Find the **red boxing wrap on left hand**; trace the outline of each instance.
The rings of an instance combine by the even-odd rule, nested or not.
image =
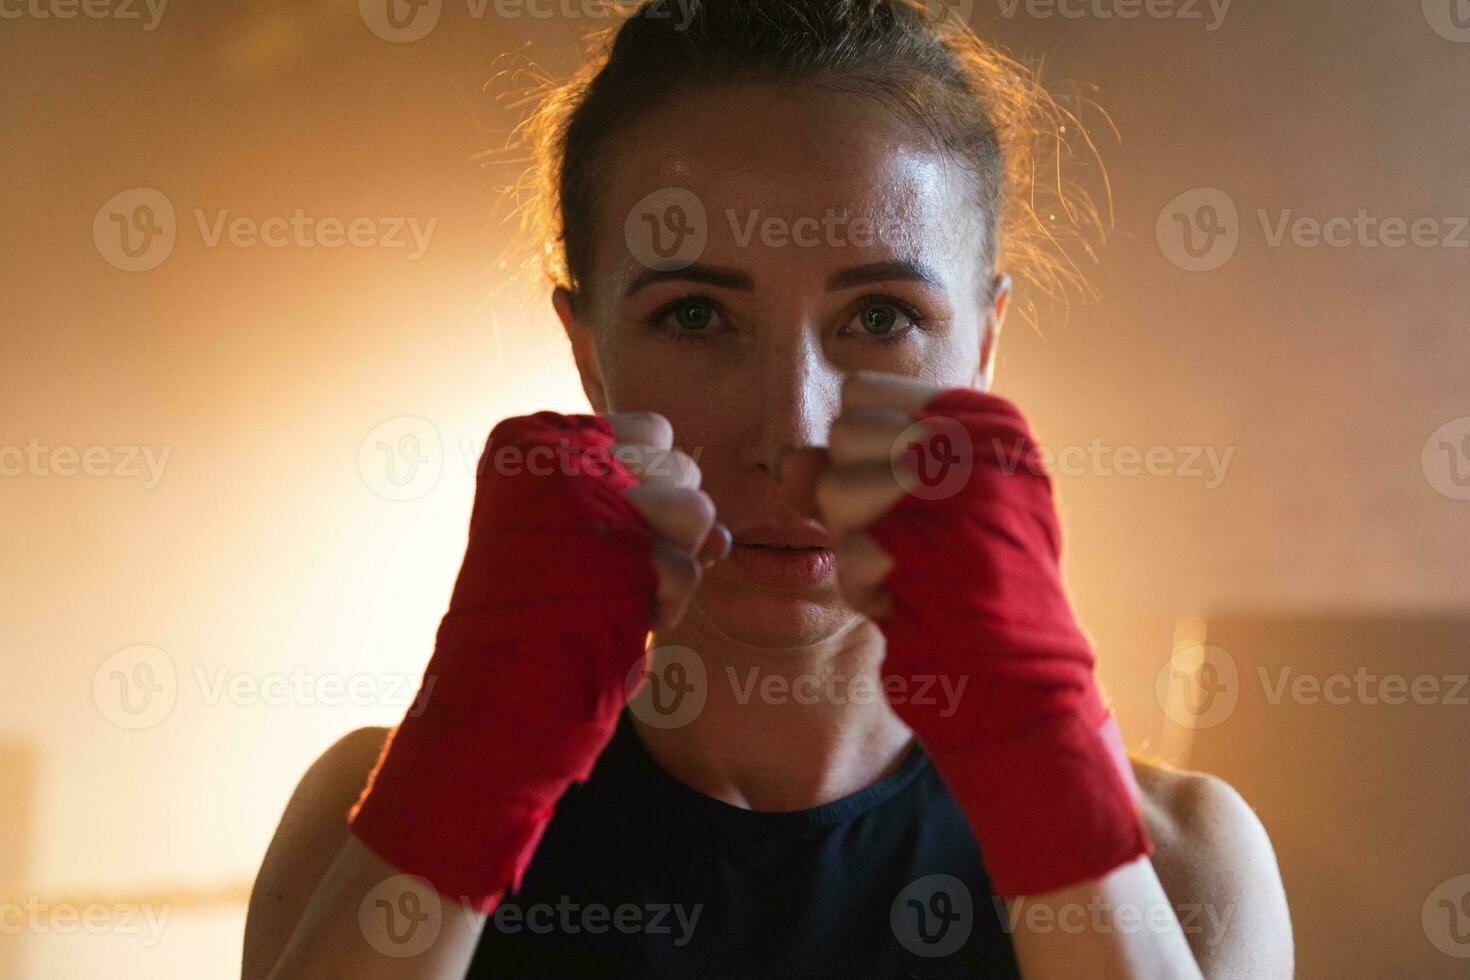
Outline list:
[[[418,699],[388,741],[371,781],[349,817],[353,834],[398,870],[424,877],[439,891],[489,912],[506,889],[517,889],[556,804],[571,782],[585,780],[626,703],[625,680],[644,655],[657,581],[649,556],[654,535],[623,493],[638,481],[611,454],[613,431],[602,418],[541,413],[505,421],[492,434],[481,464],[466,556]]]
[[[919,416],[933,433],[919,445],[929,484],[919,483],[867,532],[895,562],[887,583],[893,613],[878,624],[886,636],[885,690],[913,690],[920,680],[948,681],[950,691],[964,684],[956,705],[925,699],[894,698],[895,710],[920,738],[970,821],[996,894],[1008,897],[1040,894],[1099,877],[1152,851],[1137,805],[1137,789],[1116,725],[1095,684],[1092,646],[1074,618],[1060,575],[1061,534],[1051,485],[1024,417],[1009,401],[977,391],[953,389],[937,397]]]

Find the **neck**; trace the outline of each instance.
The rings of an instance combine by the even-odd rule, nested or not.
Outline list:
[[[881,633],[863,618],[836,636],[814,645],[786,650],[763,650],[730,639],[698,612],[693,611],[677,629],[655,634],[650,669],[654,677],[667,677],[666,669],[681,656],[669,647],[696,649],[705,671],[706,702],[693,718],[678,727],[655,727],[633,714],[635,727],[651,756],[671,775],[695,790],[735,806],[762,811],[789,811],[819,806],[872,785],[899,766],[911,744],[913,735],[891,710],[882,693],[881,670],[884,648]]]

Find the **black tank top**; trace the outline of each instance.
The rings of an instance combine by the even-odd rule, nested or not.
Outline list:
[[[1019,978],[1013,950],[967,821],[917,741],[897,770],[866,789],[813,809],[778,813],[743,810],[702,794],[670,777],[647,753],[626,711],[588,780],[565,794],[532,860],[520,891],[487,919],[468,978],[541,978],[614,977],[782,980],[801,978]]]

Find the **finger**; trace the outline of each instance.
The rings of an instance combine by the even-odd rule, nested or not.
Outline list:
[[[684,488],[643,483],[626,490],[626,499],[630,502],[659,537],[692,554],[699,552],[715,521],[716,513],[712,500],[702,491]]]
[[[651,412],[615,412],[604,415],[613,431],[615,441],[622,444],[651,446],[661,448],[671,448],[673,443],[673,432],[671,424],[664,416]]]
[[[843,414],[853,409],[874,407],[896,409],[913,415],[922,411],[943,389],[913,377],[872,372],[855,372],[844,380],[842,391],[842,408]]]
[[[890,464],[886,461],[831,469],[822,478],[817,487],[817,502],[827,527],[839,539],[848,532],[866,527],[883,514],[905,495]]]
[[[860,612],[869,613],[887,597],[886,580],[894,565],[892,558],[868,535],[860,532],[848,535],[836,546],[837,569],[840,588],[849,605]]]
[[[611,454],[643,483],[654,483],[691,489],[698,489],[702,480],[702,472],[693,459],[681,451],[664,447],[645,444],[626,444],[618,443],[611,447]]]
[[[902,435],[914,425],[915,418],[907,412],[887,407],[860,407],[844,413],[834,420],[829,436],[829,452],[833,465],[846,466],[891,459],[896,444]]]
[[[702,570],[694,556],[666,541],[656,541],[650,557],[657,575],[657,591],[652,625],[658,629],[668,629],[677,625],[682,619],[702,578]]]
[[[722,523],[717,521],[705,539],[696,557],[703,568],[707,569],[728,557],[733,547],[733,536],[727,527]]]

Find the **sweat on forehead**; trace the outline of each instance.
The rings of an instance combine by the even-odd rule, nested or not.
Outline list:
[[[642,220],[663,223],[665,207],[679,208],[669,230],[696,233],[700,260],[736,267],[758,267],[772,261],[814,269],[898,259],[940,268],[957,262],[972,268],[989,259],[988,227],[977,201],[974,175],[899,113],[870,99],[810,86],[751,85],[688,93],[651,110],[618,137],[603,159],[589,229],[593,244],[585,291],[615,290],[657,262],[633,241]]]
[[[683,187],[691,148],[718,142],[729,179],[772,171],[812,176],[807,182],[765,180],[743,190],[747,197],[763,192],[762,208],[823,214],[855,200],[872,209],[903,212],[903,199],[891,191],[913,177],[887,173],[858,157],[902,148],[938,148],[938,157],[969,177],[966,193],[948,196],[949,233],[979,239],[966,256],[991,276],[1000,269],[1053,295],[1087,288],[1070,248],[1087,255],[1101,236],[1102,214],[1070,173],[1098,161],[1088,129],[1066,105],[1047,92],[1036,71],[983,40],[944,4],[908,0],[672,0],[647,4],[621,26],[589,38],[588,61],[565,83],[547,82],[519,94],[531,109],[507,150],[531,152],[535,165],[515,186],[514,197],[544,273],[580,307],[590,286],[612,274],[597,261],[599,226],[631,203],[610,201],[616,192]],[[735,126],[733,95],[759,88],[769,93],[752,125]],[[715,111],[698,120],[670,107],[702,94],[715,100]],[[778,118],[774,95],[806,99],[808,111]],[[867,105],[835,114],[811,107],[823,95]],[[870,195],[849,193],[844,179],[887,178]],[[719,189],[720,207],[750,208],[738,189]],[[663,125],[653,154],[640,131]],[[615,160],[636,154],[634,179]],[[860,126],[849,121],[855,110],[871,120]],[[814,182],[823,186],[820,200],[809,191]]]

